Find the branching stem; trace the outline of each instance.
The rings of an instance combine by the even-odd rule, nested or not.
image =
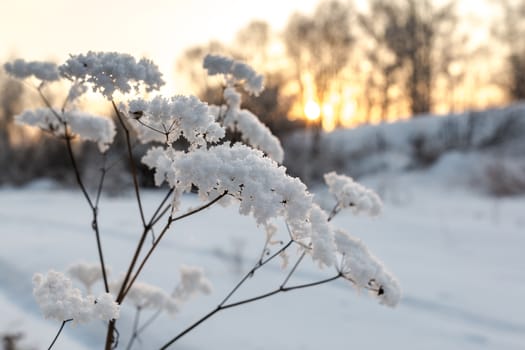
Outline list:
[[[48,350],[51,350],[54,345],[59,337],[63,329],[66,324],[67,323],[73,320],[74,319],[67,319],[69,320],[64,320],[61,325],[59,329],[52,342],[48,348]]]
[[[190,211],[177,217],[169,217],[167,222],[159,235],[146,254],[129,283],[123,283],[119,297],[116,302],[121,302],[125,297],[138,277],[146,263],[162,239],[170,227],[173,222],[180,220],[187,217],[195,214],[211,206],[217,202],[225,196],[228,192],[224,192],[224,193],[215,198],[215,199],[200,207]],[[128,270],[132,272],[132,269]]]
[[[236,302],[228,304],[220,305],[198,320],[169,341],[160,348],[162,350],[166,349],[178,340],[198,326],[205,321],[217,313],[223,310],[235,307],[249,303],[269,297],[276,294],[300,289],[312,287],[331,282],[343,276],[340,274],[335,275],[335,276],[328,278],[315,282],[304,284],[288,287],[280,287],[272,291],[262,294],[258,296],[246,299]]]

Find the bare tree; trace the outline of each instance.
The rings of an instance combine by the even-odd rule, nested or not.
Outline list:
[[[510,100],[518,100],[525,99],[525,43],[523,39],[525,35],[525,0],[502,0],[495,2],[502,11],[502,17],[493,26],[492,33],[501,44],[503,44],[506,51],[504,74],[503,81],[498,82],[502,85]]]
[[[439,8],[435,7],[431,0],[406,0],[400,1],[372,0],[368,12],[359,15],[359,24],[372,43],[367,52],[367,57],[374,68],[374,73],[379,77],[371,78],[370,86],[380,96],[378,100],[380,111],[384,114],[392,102],[391,90],[395,85],[404,92],[404,97],[408,100],[410,112],[415,115],[431,111],[433,102],[432,97],[433,86],[438,75],[448,75],[450,64],[461,57],[455,51],[459,47],[458,40],[464,40],[455,36],[458,19],[454,12],[455,4],[454,0]]]
[[[331,88],[338,83],[338,79],[341,72],[348,64],[351,53],[350,51],[355,41],[351,31],[352,19],[349,3],[342,3],[337,1],[321,2],[311,17],[298,13],[291,16],[283,35],[286,48],[294,70],[295,79],[299,87],[300,98],[304,98],[305,88],[303,78],[304,73],[312,75],[315,90],[316,98],[320,104],[324,102]]]

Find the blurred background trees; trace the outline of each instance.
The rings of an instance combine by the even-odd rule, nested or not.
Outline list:
[[[337,128],[407,119],[413,116],[478,110],[507,104],[525,99],[525,0],[483,0],[476,3],[476,7],[457,0],[396,0],[340,1],[321,1],[311,13],[293,13],[282,30],[277,31],[263,20],[256,20],[241,28],[231,42],[212,41],[189,47],[176,61],[175,66],[179,74],[176,86],[197,95],[209,103],[222,104],[222,88],[220,78],[208,78],[202,66],[202,58],[209,53],[228,55],[245,61],[265,75],[266,90],[258,97],[243,95],[243,107],[251,110],[278,136],[283,138],[293,130],[304,129],[330,131]],[[0,175],[0,183],[25,183],[22,172],[49,176],[49,164],[40,164],[45,159],[36,143],[43,140],[56,143],[55,154],[56,163],[67,163],[59,142],[47,139],[42,133],[13,125],[13,116],[20,112],[21,100],[26,107],[33,98],[22,85],[11,80],[2,73],[0,77],[0,164],[5,169]],[[87,152],[85,158],[90,160],[89,150],[78,147],[78,152]],[[63,173],[59,170],[50,175],[57,178]]]
[[[295,13],[290,16],[287,24],[281,32],[275,32],[264,21],[255,21],[240,30],[236,40],[230,44],[213,42],[189,48],[178,61],[178,68],[193,86],[200,87],[201,97],[216,102],[220,92],[213,99],[210,91],[205,91],[217,86],[209,83],[202,71],[199,60],[208,52],[231,55],[244,60],[269,76],[267,86],[275,86],[273,97],[263,96],[260,103],[271,108],[270,126],[282,119],[300,121],[292,127],[306,127],[315,119],[325,130],[408,118],[424,114],[458,112],[501,105],[524,98],[524,85],[525,45],[518,38],[525,34],[524,22],[525,4],[524,0],[484,1],[477,6],[478,13],[459,1],[411,0],[369,0],[365,2],[339,1],[322,1],[312,13]],[[319,112],[311,115],[306,111],[313,103]],[[282,125],[271,129],[279,133],[290,130]],[[278,109],[268,102],[273,99],[273,104],[281,104]],[[256,111],[266,111],[262,106]]]

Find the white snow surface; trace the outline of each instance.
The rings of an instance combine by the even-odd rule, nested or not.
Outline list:
[[[403,291],[400,305],[393,309],[378,305],[374,298],[356,292],[347,281],[341,280],[313,288],[287,292],[236,308],[223,310],[181,339],[178,349],[334,349],[339,348],[374,349],[525,349],[525,296],[524,216],[525,196],[498,200],[444,182],[438,171],[369,178],[364,184],[379,191],[384,201],[383,213],[378,217],[356,216],[349,211],[341,212],[334,220],[335,224],[361,239],[378,258],[399,278]],[[32,295],[31,279],[34,272],[44,273],[51,269],[64,271],[73,263],[80,261],[98,262],[89,209],[78,191],[58,189],[51,185],[34,185],[23,189],[0,188],[0,292],[0,333],[19,331],[24,333],[24,344],[37,349],[47,349],[60,324],[43,318]],[[187,303],[174,319],[162,314],[154,326],[147,329],[136,344],[135,349],[155,349],[215,307],[257,259],[264,242],[265,235],[252,219],[239,216],[235,206],[227,208],[217,205],[192,217],[173,223],[170,232],[145,269],[142,282],[154,284],[171,293],[178,283],[178,269],[183,265],[202,266],[205,275],[213,285],[213,292]],[[100,225],[105,256],[114,277],[120,276],[131,258],[141,229],[136,204],[132,194],[117,198],[103,197],[100,210]],[[105,335],[104,322],[73,327],[69,323],[53,349],[101,349]],[[278,287],[285,277],[278,260],[260,270],[241,288],[232,301],[261,294]],[[291,280],[290,285],[312,282],[333,275],[332,269],[320,270],[306,259]],[[118,325],[124,349],[129,337],[134,313],[131,307],[123,305]],[[147,214],[151,215],[164,194],[158,191],[145,191],[143,199]],[[329,208],[335,203],[326,190],[318,190],[317,198],[322,206]],[[200,203],[195,195],[183,197],[183,205],[195,207]],[[93,286],[94,294],[102,291],[101,283]],[[290,266],[297,259],[291,255]]]

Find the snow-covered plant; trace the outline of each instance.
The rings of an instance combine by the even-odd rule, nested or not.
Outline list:
[[[92,295],[88,295],[84,297],[79,289],[72,286],[72,281],[63,274],[56,271],[50,270],[45,276],[39,273],[35,274],[33,278],[33,283],[34,287],[33,294],[45,318],[51,318],[61,321],[65,321],[72,320],[76,323],[83,323],[98,319],[108,321],[119,318],[120,307],[115,301],[114,297],[108,293],[104,293],[96,298]]]
[[[375,193],[343,175],[331,173],[325,175],[326,182],[337,203],[329,214],[320,207],[301,181],[288,175],[285,167],[279,165],[283,158],[283,151],[278,139],[249,111],[241,108],[242,98],[239,87],[256,96],[263,90],[263,77],[247,64],[226,57],[209,55],[204,59],[204,67],[210,75],[222,75],[225,81],[223,106],[210,106],[193,96],[129,96],[125,94],[157,90],[163,83],[160,72],[152,62],[146,59],[137,60],[126,54],[97,52],[72,56],[60,66],[47,62],[28,62],[17,60],[4,66],[8,74],[21,79],[29,78],[39,80],[37,89],[45,104],[44,108],[24,112],[16,117],[17,122],[37,127],[64,139],[79,187],[92,212],[91,226],[97,243],[98,265],[79,263],[69,266],[68,273],[83,284],[88,292],[85,297],[61,272],[49,271],[46,275],[34,274],[34,295],[45,317],[61,321],[62,325],[50,348],[54,345],[66,322],[83,323],[96,318],[108,321],[105,350],[117,347],[117,321],[121,308],[127,304],[135,308],[136,316],[128,348],[132,348],[141,331],[163,311],[174,316],[183,304],[198,294],[209,294],[212,288],[201,267],[180,266],[180,280],[171,293],[142,281],[144,268],[173,223],[200,212],[217,203],[225,206],[238,205],[240,215],[250,216],[267,232],[262,252],[252,267],[215,308],[166,342],[162,349],[170,346],[216,313],[281,293],[311,287],[341,279],[349,281],[356,289],[368,291],[386,305],[395,306],[400,300],[400,289],[396,280],[360,240],[335,227],[330,220],[343,209],[351,208],[354,213],[378,214],[382,203]],[[116,281],[110,281],[98,219],[100,198],[107,169],[103,166],[96,194],[90,194],[83,181],[72,146],[73,138],[96,142],[101,153],[111,148],[117,128],[111,119],[76,110],[74,102],[89,89],[98,92],[110,101],[126,140],[127,156],[141,223],[139,239],[127,268]],[[151,217],[146,216],[142,201],[132,144],[134,138],[145,144],[152,143],[141,159],[142,163],[154,171],[155,185],[169,188]],[[236,301],[230,300],[247,280],[276,258],[282,258],[283,280],[277,288],[263,294]],[[335,271],[330,277],[304,284],[290,285],[290,279],[306,256],[318,265]],[[43,87],[61,80],[70,84],[69,94],[61,107],[53,107],[44,93]],[[203,205],[181,212],[183,194],[196,189]],[[157,313],[145,324],[138,326],[139,312],[149,309]],[[226,128],[238,134],[245,143],[232,143],[225,140]],[[190,146],[184,150],[176,149],[173,144],[181,138]],[[278,226],[286,226],[286,240],[277,239]],[[96,298],[92,293],[98,282],[103,282],[103,292]],[[150,247],[144,243],[151,233],[154,239]],[[117,90],[124,101],[115,102]],[[291,268],[289,262],[292,256],[298,256]]]
[[[382,202],[378,195],[373,191],[356,182],[350,177],[343,175],[339,175],[333,171],[324,175],[324,178],[330,192],[333,194],[337,201],[337,203],[332,213],[334,213],[344,208],[351,208],[355,214],[362,213],[374,216],[379,214],[382,208]]]
[[[235,88],[238,84],[248,93],[256,96],[260,94],[264,88],[262,75],[257,74],[253,68],[244,63],[226,57],[215,55],[207,55],[204,59],[204,68],[207,69],[209,75],[224,75],[226,84],[223,94],[225,106],[210,106],[210,112],[218,119],[222,121],[224,127],[235,132],[239,132],[244,141],[256,148],[261,150],[277,162],[282,163],[284,156],[284,152],[279,140],[275,137],[267,126],[260,122],[258,117],[248,110],[241,108],[241,93]]]
[[[39,128],[53,133],[58,136],[72,135],[76,135],[81,139],[96,142],[100,151],[105,152],[113,141],[116,133],[115,125],[111,119],[93,115],[80,111],[73,110],[58,114],[58,108],[41,108],[34,110],[27,110],[15,117],[16,122],[27,125],[39,127]]]

